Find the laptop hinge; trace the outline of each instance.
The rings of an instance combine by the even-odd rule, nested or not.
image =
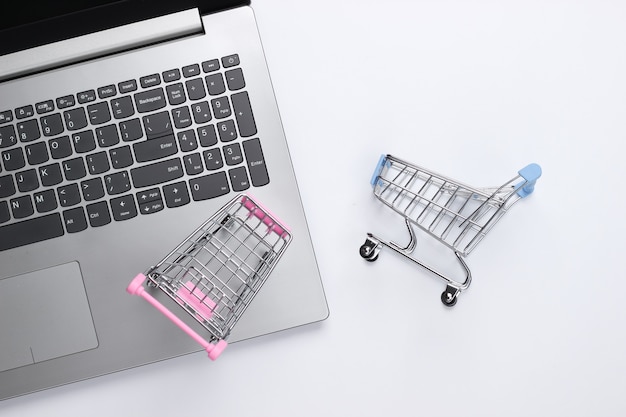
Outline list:
[[[197,9],[191,9],[186,11],[179,12],[103,31],[37,47],[24,51],[16,52],[0,57],[0,81],[30,74],[53,68],[135,48],[166,40],[203,32],[201,17]]]

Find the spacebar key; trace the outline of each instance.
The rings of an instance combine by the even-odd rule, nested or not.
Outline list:
[[[131,174],[133,185],[138,188],[150,186],[166,182],[183,176],[183,171],[181,162],[179,158],[174,158],[172,159],[155,163],[149,165],[131,169]]]
[[[64,234],[63,223],[59,213],[54,213],[45,216],[31,219],[7,225],[0,227],[0,251],[6,250],[62,236]]]

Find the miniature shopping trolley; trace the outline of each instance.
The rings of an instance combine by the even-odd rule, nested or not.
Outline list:
[[[498,187],[476,188],[461,183],[390,155],[382,155],[372,177],[371,183],[375,197],[404,218],[410,237],[409,243],[403,247],[393,242],[384,240],[369,233],[364,244],[360,248],[360,256],[369,261],[376,261],[382,246],[388,247],[419,265],[445,281],[448,285],[440,297],[445,306],[455,306],[459,293],[468,288],[471,282],[471,273],[464,259],[478,244],[513,204],[533,192],[536,181],[541,175],[541,167],[536,164],[531,164],[518,171],[518,176]],[[417,245],[414,225],[453,251],[464,272],[464,280],[456,280],[418,259],[413,255]]]
[[[177,325],[204,348],[211,359],[216,359],[225,348],[229,334],[264,283],[291,242],[292,235],[282,223],[248,195],[242,194],[233,199],[206,221],[157,264],[133,279],[127,289],[129,293],[141,296]],[[157,300],[144,285],[147,279],[147,286],[163,292],[178,304],[176,312],[191,315],[210,335],[207,340],[185,323],[178,315]]]

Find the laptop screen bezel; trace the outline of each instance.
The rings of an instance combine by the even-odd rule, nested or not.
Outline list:
[[[72,38],[83,35],[180,11],[196,8],[203,14],[210,13],[250,4],[250,0],[120,0],[107,4],[82,10],[67,14],[0,30],[0,56],[26,49]],[[24,1],[24,7],[37,7],[36,1]],[[11,11],[5,9],[3,13],[10,16]]]

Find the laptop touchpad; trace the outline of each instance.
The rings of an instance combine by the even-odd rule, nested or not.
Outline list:
[[[0,328],[3,332],[0,342],[0,372],[6,370],[47,360],[97,347],[98,343],[79,266],[77,261],[0,280]]]

